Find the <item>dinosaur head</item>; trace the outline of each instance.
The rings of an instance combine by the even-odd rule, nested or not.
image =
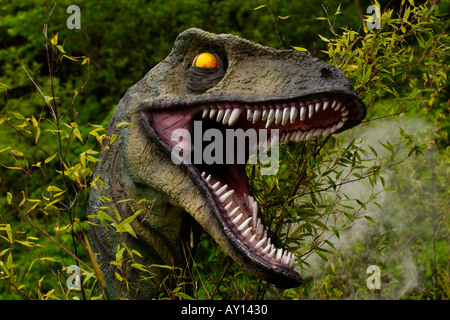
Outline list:
[[[283,142],[299,142],[343,131],[359,124],[365,115],[365,107],[342,72],[330,65],[306,53],[293,50],[277,50],[256,44],[232,35],[216,35],[197,29],[189,29],[179,35],[170,54],[127,92],[119,104],[111,121],[110,130],[116,130],[118,123],[125,122],[133,125],[121,127],[118,140],[102,156],[102,162],[97,172],[106,177],[105,192],[118,194],[117,198],[159,197],[145,222],[136,227],[144,239],[149,238],[144,228],[166,234],[170,243],[171,235],[181,234],[187,220],[175,218],[166,222],[166,216],[181,216],[187,212],[233,259],[250,272],[282,288],[298,286],[302,281],[295,269],[296,255],[273,245],[262,222],[258,204],[250,192],[244,163],[237,161],[208,161],[202,158],[208,146],[206,132],[222,133],[225,138],[227,129],[242,129],[241,133],[254,130],[257,134],[266,130],[267,136],[276,131]],[[189,152],[191,161],[174,161],[174,150],[180,151]],[[170,245],[161,256],[175,254]],[[199,133],[204,145],[199,145],[194,138]],[[225,156],[232,151],[225,146],[222,151]],[[180,132],[189,133],[191,140],[181,136]],[[239,158],[239,154],[235,153],[231,160]],[[109,165],[115,160],[120,166]],[[250,156],[245,152],[245,161]]]

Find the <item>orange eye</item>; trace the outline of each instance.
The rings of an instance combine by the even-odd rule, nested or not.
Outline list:
[[[199,53],[194,59],[192,66],[198,67],[211,68],[217,68],[217,60],[216,58],[213,54],[209,53]]]

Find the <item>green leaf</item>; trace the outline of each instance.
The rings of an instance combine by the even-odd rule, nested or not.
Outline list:
[[[335,234],[338,239],[340,239],[340,235],[339,231],[336,227],[332,226],[331,228],[332,228],[334,234]]]
[[[113,223],[114,219],[113,218],[103,211],[98,211],[97,216],[99,218],[106,219],[104,220],[112,221]]]
[[[47,189],[48,192],[61,192],[64,191],[59,188],[55,186],[48,186]]]
[[[143,265],[138,263],[134,263],[130,265],[132,266],[130,267],[132,267],[145,272],[149,272],[149,271],[145,269]]]
[[[57,45],[58,41],[58,33],[54,34],[56,35],[51,39],[51,44],[55,46]]]
[[[46,159],[45,159],[44,163],[45,161],[45,165],[46,164],[50,162],[56,157],[57,153],[55,153],[55,154],[51,156]]]
[[[364,218],[370,222],[374,224],[376,224],[375,220],[371,217],[367,215],[365,215]]]
[[[137,217],[134,215],[131,216],[123,220],[117,225],[116,230],[117,232],[121,232],[125,231],[136,237],[135,231],[131,228],[130,223]]]
[[[321,258],[326,261],[328,261],[328,258],[321,252],[317,250],[314,252]]]
[[[12,194],[9,192],[7,192],[7,203],[10,204],[11,204],[12,198]]]
[[[331,41],[327,38],[322,36],[323,35],[318,34],[318,35],[322,41],[326,42],[330,42]]]
[[[301,52],[309,52],[306,48],[295,46],[291,48],[293,48],[294,49]]]
[[[268,5],[261,5],[257,7],[252,9],[253,10],[255,11],[265,7]]]
[[[376,157],[378,157],[378,155],[376,151],[373,147],[369,145],[369,148],[375,156]]]
[[[56,45],[56,48],[62,53],[66,53],[64,49],[61,45]]]
[[[356,200],[360,206],[364,208],[365,209],[367,209],[366,204],[358,199],[356,199]]]
[[[134,128],[134,125],[132,123],[126,122],[122,122],[118,124],[117,127],[118,128],[122,127],[123,126],[128,125]]]
[[[17,112],[12,112],[15,117],[20,120],[25,120],[25,117],[21,114]]]
[[[115,274],[116,279],[121,282],[123,281],[123,279],[120,274],[116,271]]]
[[[0,86],[1,86],[7,89],[10,89],[10,87],[0,82]]]
[[[153,264],[149,267],[154,267],[166,269],[173,270],[174,268],[168,265]]]

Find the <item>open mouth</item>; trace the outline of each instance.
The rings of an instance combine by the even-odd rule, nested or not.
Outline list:
[[[212,128],[217,129],[225,135],[226,129],[254,129],[257,133],[266,130],[269,137],[272,130],[278,130],[280,143],[307,141],[321,136],[325,137],[331,134],[345,130],[358,124],[364,116],[359,98],[342,93],[308,96],[281,101],[272,99],[254,102],[249,99],[233,100],[222,97],[199,100],[164,100],[164,107],[159,100],[141,103],[144,124],[153,138],[161,144],[170,153],[179,141],[171,139],[174,134],[182,129],[194,136],[194,122],[201,121],[203,132]],[[194,161],[182,164],[196,184],[209,201],[214,213],[229,241],[240,255],[251,267],[266,275],[266,279],[281,288],[296,287],[302,282],[300,275],[294,270],[298,263],[298,257],[287,249],[277,248],[269,236],[270,232],[264,225],[258,203],[250,191],[244,163],[233,162],[212,163]],[[193,159],[205,149],[194,144],[190,146]],[[224,144],[223,151],[225,155],[230,152]],[[249,153],[247,151],[244,158],[248,160]],[[236,161],[237,155],[234,151],[234,156]],[[259,145],[263,142],[258,138]]]

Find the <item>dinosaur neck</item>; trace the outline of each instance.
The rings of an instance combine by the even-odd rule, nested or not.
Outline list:
[[[98,218],[93,221],[101,226],[90,230],[94,251],[99,253],[97,258],[103,270],[107,270],[104,275],[110,297],[115,298],[123,297],[128,298],[135,298],[140,296],[151,297],[157,297],[161,292],[168,293],[174,287],[191,260],[194,248],[190,246],[192,232],[195,244],[202,230],[194,219],[182,209],[170,203],[165,194],[146,185],[140,185],[132,182],[127,172],[128,164],[124,163],[121,153],[114,150],[120,151],[122,147],[119,140],[116,145],[111,145],[111,150],[102,161],[98,170],[104,186],[91,193],[90,206],[92,215],[98,213],[95,208],[109,206],[107,212],[117,212],[120,216],[120,222],[141,210],[141,212],[130,224],[136,237],[127,232],[117,232],[113,226],[102,227]],[[133,264],[143,266],[150,272],[145,272],[135,268]],[[116,272],[129,282],[129,289],[124,281],[119,281]],[[124,248],[121,257],[117,255],[117,251]],[[157,267],[160,265],[172,267],[175,269]],[[106,200],[102,196],[108,196],[110,200]]]

